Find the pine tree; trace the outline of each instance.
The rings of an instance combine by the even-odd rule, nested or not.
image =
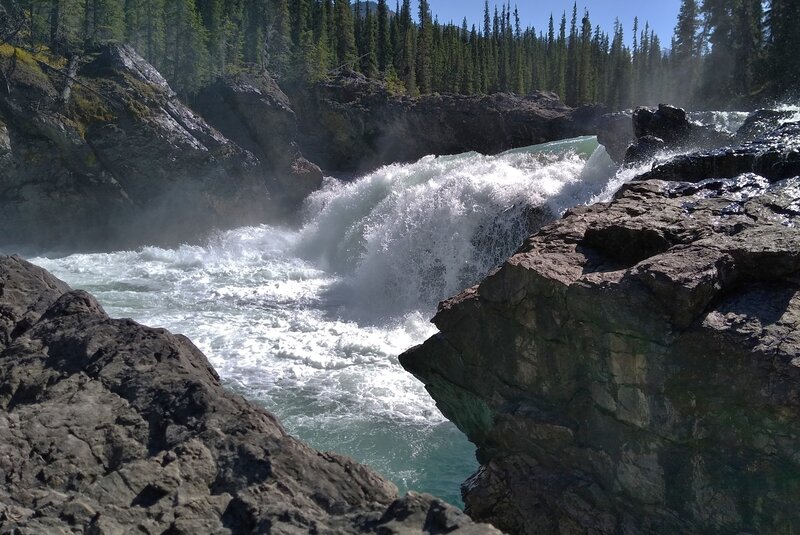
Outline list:
[[[432,66],[433,40],[433,25],[428,0],[419,0],[419,29],[417,41],[416,60],[416,78],[419,91],[423,94],[430,93],[432,89]]]
[[[686,96],[686,100],[681,104],[688,104],[692,102],[697,82],[700,52],[700,44],[698,35],[699,25],[699,10],[696,0],[682,0],[675,32],[673,52],[677,88],[681,88]]]
[[[579,87],[577,95],[577,104],[586,104],[592,102],[595,97],[595,92],[594,67],[592,63],[592,27],[588,10],[586,10],[582,21],[580,39],[580,50],[578,71],[580,75],[579,82]]]
[[[393,61],[393,50],[391,40],[391,34],[389,18],[389,10],[386,0],[378,0],[377,23],[377,51],[378,67],[381,72],[385,72]]]
[[[92,45],[112,41],[119,41],[123,40],[125,30],[123,4],[121,0],[85,0],[83,13],[84,19],[84,40],[87,45]]]
[[[208,73],[208,53],[205,47],[206,35],[200,17],[195,8],[194,0],[174,0],[167,3],[166,14],[166,65],[170,80],[181,93],[186,96],[193,94],[207,81]]]
[[[764,46],[764,37],[762,27],[763,9],[761,0],[740,0],[735,9],[734,52],[734,92],[748,100],[757,89],[756,79],[760,62],[763,56]]]
[[[377,22],[372,15],[369,4],[367,4],[362,27],[362,41],[364,44],[364,52],[361,58],[361,70],[366,76],[374,78],[378,76],[377,41]]]
[[[768,3],[767,18],[767,27],[769,31],[769,39],[767,45],[767,68],[768,80],[773,86],[773,92],[779,97],[797,98],[800,86],[800,33],[797,29],[797,23],[800,19],[800,4],[795,0],[772,0]]]
[[[577,26],[577,3],[575,2],[573,6],[573,11],[571,20],[569,38],[567,46],[566,75],[566,84],[565,103],[572,106],[576,105],[578,101],[579,78],[580,74],[578,70],[579,66],[579,42]]]
[[[334,23],[336,43],[337,60],[343,65],[347,65],[351,67],[356,67],[355,63],[356,59],[356,50],[354,29],[353,14],[349,0],[335,0],[334,5]]]

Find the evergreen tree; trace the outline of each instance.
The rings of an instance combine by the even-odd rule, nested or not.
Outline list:
[[[772,0],[768,3],[767,18],[767,25],[769,36],[767,47],[767,68],[768,80],[773,86],[774,93],[780,97],[786,96],[796,98],[800,85],[800,34],[797,27],[800,16],[800,3],[795,0]]]
[[[377,14],[377,53],[378,67],[381,72],[385,72],[392,63],[393,59],[393,50],[391,40],[391,35],[388,4],[386,0],[379,0]]]
[[[356,67],[356,56],[355,33],[352,10],[349,0],[335,0],[334,5],[334,26],[335,30],[337,59],[342,65],[347,65],[354,68]]]
[[[691,102],[697,83],[700,53],[700,39],[698,35],[699,25],[699,10],[696,0],[682,0],[675,32],[674,44],[672,48],[673,52],[675,73],[677,88],[682,88],[686,95],[686,103]]]
[[[121,0],[85,0],[83,13],[84,19],[84,39],[87,45],[93,45],[99,43],[111,41],[122,41],[125,29],[123,4]]]
[[[377,77],[379,71],[378,67],[377,50],[377,22],[372,15],[369,3],[366,7],[366,12],[361,29],[362,33],[362,41],[364,44],[364,51],[361,57],[361,71],[367,76],[372,78]]]
[[[208,73],[208,53],[205,47],[206,35],[199,15],[196,10],[194,0],[172,0],[167,5],[165,13],[166,27],[166,34],[165,59],[167,71],[177,87],[184,96],[195,93],[207,81]]]
[[[416,59],[416,78],[419,89],[422,94],[431,92],[432,84],[432,71],[433,35],[433,25],[428,0],[419,0],[419,29],[417,42]]]

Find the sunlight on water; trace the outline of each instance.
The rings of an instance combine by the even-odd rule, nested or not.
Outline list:
[[[429,322],[437,302],[480,280],[487,272],[513,253],[527,235],[529,225],[544,214],[559,214],[574,205],[608,199],[631,174],[614,175],[615,168],[595,138],[581,138],[487,156],[472,153],[436,158],[430,156],[410,165],[390,165],[351,183],[328,179],[324,188],[309,199],[305,210],[307,223],[300,230],[266,226],[243,228],[218,234],[202,246],[183,246],[173,249],[149,247],[136,251],[32,259],[74,286],[94,293],[112,317],[127,317],[187,335],[204,351],[230,388],[276,412],[290,432],[318,448],[348,454],[371,465],[397,483],[400,488],[430,492],[460,504],[459,485],[477,466],[472,445],[440,414],[420,383],[398,365],[397,355],[436,332]]]

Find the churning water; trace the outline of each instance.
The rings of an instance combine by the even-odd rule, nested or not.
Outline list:
[[[306,202],[306,224],[298,230],[263,225],[216,234],[204,245],[165,249],[148,247],[135,251],[31,259],[74,286],[94,293],[112,317],[131,317],[142,323],[185,334],[205,352],[230,389],[259,402],[280,417],[288,431],[316,447],[348,454],[376,468],[404,489],[427,491],[459,504],[459,485],[476,467],[473,446],[438,411],[420,383],[400,368],[396,356],[436,332],[429,322],[437,302],[473,284],[512,253],[529,233],[529,225],[548,213],[556,215],[573,206],[609,198],[620,185],[636,173],[631,169],[619,175],[602,147],[591,136],[516,150],[496,156],[469,154],[424,159],[412,164],[387,166],[354,182],[342,183],[332,179]]]

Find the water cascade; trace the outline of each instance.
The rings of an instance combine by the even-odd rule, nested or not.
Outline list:
[[[509,151],[493,157],[472,153],[442,157],[427,157],[415,163],[390,165],[348,184],[332,179],[306,202],[306,223],[300,230],[266,226],[237,229],[212,236],[205,245],[164,249],[147,246],[141,250],[32,259],[66,281],[94,293],[112,316],[127,317],[187,335],[206,353],[229,387],[277,414],[288,430],[316,447],[345,453],[371,465],[405,489],[431,492],[459,504],[459,484],[475,469],[474,449],[451,423],[444,419],[420,384],[398,366],[397,355],[436,331],[428,322],[439,301],[477,282],[518,247],[530,231],[572,206],[608,199],[636,170],[618,173],[596,138],[587,137]]]

